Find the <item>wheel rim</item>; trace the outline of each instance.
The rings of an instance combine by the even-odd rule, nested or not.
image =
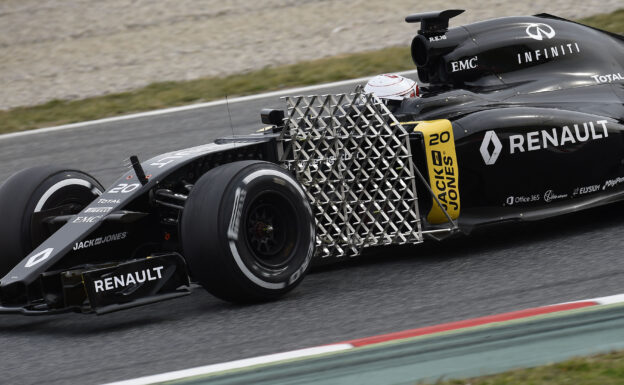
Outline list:
[[[281,193],[274,191],[267,191],[259,195],[251,202],[246,211],[245,221],[246,243],[255,261],[263,267],[273,270],[285,268],[294,256],[293,252],[298,240],[297,228],[288,223],[295,217],[295,210],[289,199]]]

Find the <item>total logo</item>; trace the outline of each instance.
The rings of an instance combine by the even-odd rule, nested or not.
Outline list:
[[[97,203],[100,204],[121,204],[121,200],[117,199],[98,199]]]
[[[610,83],[614,82],[618,80],[624,80],[624,76],[620,73],[612,73],[614,74],[597,75],[593,75],[592,77],[598,85],[599,84]]]
[[[550,25],[543,23],[532,23],[527,26],[526,30],[526,34],[533,39],[540,41],[547,39],[552,39],[556,34],[555,30]]]

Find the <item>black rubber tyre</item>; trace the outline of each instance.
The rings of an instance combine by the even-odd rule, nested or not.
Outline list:
[[[262,161],[240,161],[217,167],[201,177],[194,186],[186,203],[181,222],[181,235],[183,250],[192,276],[212,294],[227,301],[243,303],[271,300],[282,296],[300,283],[309,268],[315,245],[315,225],[311,209],[303,189],[288,172],[274,164]]]
[[[45,223],[45,218],[51,216],[77,214],[105,190],[100,183],[88,174],[79,171],[69,170],[56,166],[42,166],[23,170],[13,175],[0,186],[0,212],[2,216],[0,223],[0,277],[2,277],[35,248],[52,234],[50,226]]]

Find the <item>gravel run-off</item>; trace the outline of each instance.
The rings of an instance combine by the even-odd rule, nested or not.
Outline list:
[[[430,0],[395,0],[389,1],[343,0],[165,0],[1,0],[0,8],[0,109],[43,103],[53,99],[76,99],[134,89],[154,82],[174,80],[185,80],[243,72],[265,67],[342,54],[409,44],[417,28],[402,21],[407,14],[433,10],[458,8],[468,10],[450,23],[455,25],[502,16],[535,14],[545,12],[568,18],[579,18],[599,13],[611,12],[623,6],[622,0],[573,0],[499,1],[495,0],[438,2]]]

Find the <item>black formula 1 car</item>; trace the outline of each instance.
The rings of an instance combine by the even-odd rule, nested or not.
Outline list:
[[[100,314],[189,294],[191,279],[222,299],[239,302],[263,301],[280,297],[301,282],[312,261],[359,254],[366,247],[393,244],[413,244],[469,232],[476,226],[509,221],[536,220],[624,199],[624,37],[548,15],[502,18],[449,29],[449,20],[463,11],[449,10],[408,16],[406,21],[422,23],[411,49],[421,82],[426,82],[424,96],[408,99],[392,110],[372,94],[333,95],[286,98],[287,110],[263,110],[262,121],[272,126],[262,133],[221,139],[209,144],[161,155],[143,162],[131,156],[131,168],[107,189],[85,172],[50,166],[32,168],[13,175],[0,188],[0,292],[1,312],[33,315],[69,311]]]

